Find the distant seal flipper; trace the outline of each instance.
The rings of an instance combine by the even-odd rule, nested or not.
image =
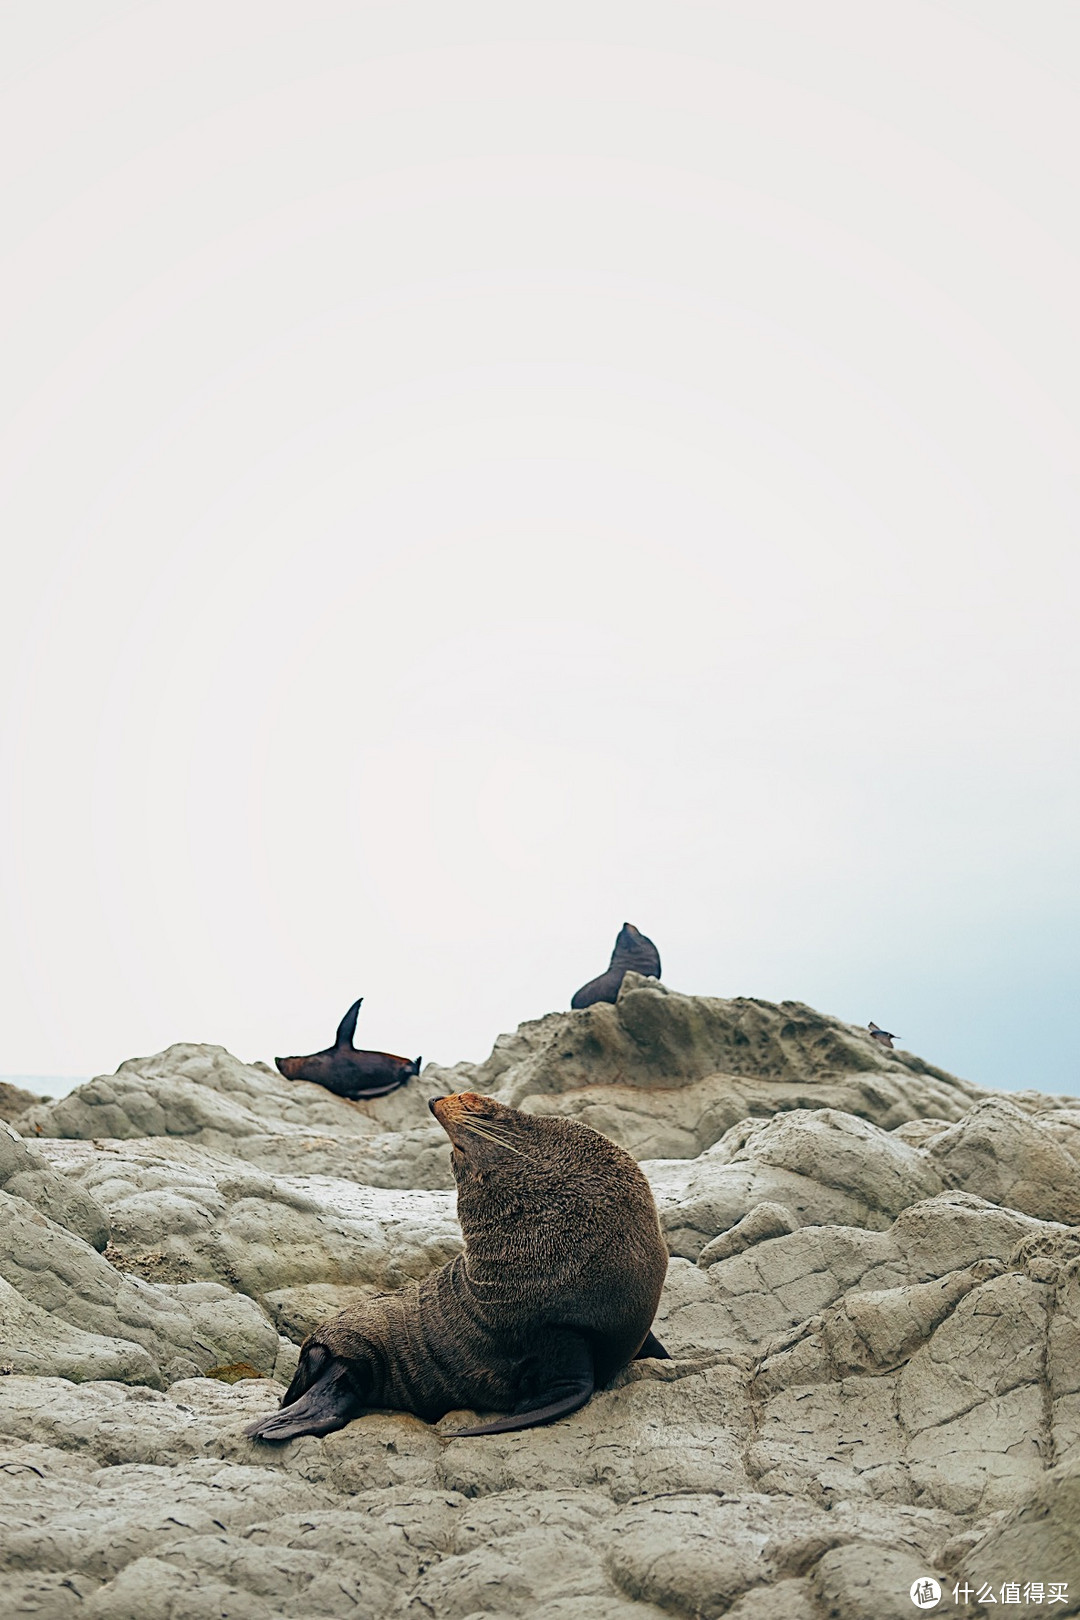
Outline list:
[[[450,1438],[471,1437],[488,1434],[518,1431],[550,1423],[583,1407],[595,1391],[595,1381],[592,1351],[584,1335],[569,1331],[548,1339],[534,1359],[543,1365],[527,1372],[523,1381],[537,1386],[519,1401],[512,1416],[451,1433]]]
[[[352,1048],[359,1011],[363,998],[359,998],[348,1010],[341,1021],[336,1032],[335,1043],[335,1049],[343,1047]]]
[[[672,1359],[669,1353],[656,1337],[654,1333],[650,1330],[644,1342],[633,1359]]]
[[[282,1442],[305,1435],[322,1436],[341,1428],[366,1410],[362,1387],[365,1381],[363,1364],[355,1361],[347,1362],[335,1356],[323,1345],[311,1343],[304,1345],[296,1373],[282,1400],[280,1410],[246,1427],[244,1433],[251,1438],[265,1442]]]

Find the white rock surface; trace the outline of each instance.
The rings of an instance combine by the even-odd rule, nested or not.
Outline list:
[[[354,1105],[213,1047],[178,1045],[0,1127],[0,1613],[99,1620],[310,1620],[316,1616],[631,1620],[728,1615],[733,1620],[875,1620],[914,1613],[907,1591],[913,1579],[1069,1582],[1068,1603],[1003,1609],[1015,1614],[1080,1613],[1080,1106],[1034,1092],[991,1095],[800,1005],[685,997],[629,975],[617,1005],[547,1016],[501,1038],[486,1063],[435,1070],[389,1098]],[[460,1413],[432,1428],[405,1414],[371,1413],[334,1435],[270,1449],[246,1440],[243,1425],[278,1401],[305,1331],[352,1299],[426,1273],[459,1249],[446,1139],[427,1113],[426,1097],[449,1087],[485,1090],[533,1111],[572,1113],[627,1144],[651,1176],[673,1257],[656,1329],[676,1359],[635,1364],[569,1420],[525,1433],[455,1440]]]

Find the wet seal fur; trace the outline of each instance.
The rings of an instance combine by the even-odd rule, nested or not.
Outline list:
[[[349,1008],[341,1021],[332,1047],[308,1056],[275,1058],[275,1064],[284,1077],[319,1084],[339,1096],[352,1100],[383,1096],[399,1088],[420,1071],[421,1057],[412,1060],[389,1053],[355,1048],[352,1043],[362,997]]]
[[[576,1120],[530,1115],[469,1092],[431,1099],[430,1108],[450,1138],[465,1252],[418,1282],[350,1307],[321,1325],[304,1341],[296,1373],[277,1411],[248,1427],[245,1433],[264,1442],[330,1433],[371,1408],[408,1411],[431,1423],[459,1407],[510,1415],[456,1432],[464,1436],[530,1428],[574,1412],[633,1358],[668,1356],[651,1331],[669,1260],[650,1187],[634,1159],[607,1138]]]
[[[579,1010],[598,1002],[616,1002],[623,979],[629,970],[649,977],[661,978],[660,956],[655,945],[632,924],[624,923],[618,935],[607,971],[578,990],[571,1000],[571,1009]]]

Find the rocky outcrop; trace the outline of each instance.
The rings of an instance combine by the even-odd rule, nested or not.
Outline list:
[[[990,1094],[801,1005],[686,997],[628,974],[617,1003],[546,1017],[500,1039],[486,1063],[436,1070],[387,1098],[354,1104],[213,1047],[184,1046],[126,1064],[58,1102],[26,1107],[0,1136],[0,1589],[11,1614],[141,1620],[355,1616],[631,1620],[728,1615],[734,1620],[858,1620],[914,1613],[907,1589],[925,1575],[942,1583],[1068,1582],[1067,1603],[1011,1606],[1008,1613],[1080,1613],[1080,1103],[1028,1093]],[[427,1096],[448,1088],[484,1090],[534,1111],[572,1113],[625,1143],[653,1182],[672,1258],[656,1329],[674,1359],[635,1363],[577,1414],[547,1429],[459,1440],[460,1413],[432,1427],[404,1414],[371,1413],[330,1437],[260,1448],[243,1427],[276,1403],[306,1331],[351,1300],[424,1274],[459,1248],[446,1139],[427,1113]]]
[[[45,1157],[22,1140],[14,1128],[0,1121],[0,1190],[19,1199],[99,1250],[106,1248],[109,1234],[108,1218],[100,1204],[78,1183],[56,1172]]]
[[[10,1121],[24,1113],[31,1107],[47,1099],[6,1081],[0,1081],[0,1121]]]

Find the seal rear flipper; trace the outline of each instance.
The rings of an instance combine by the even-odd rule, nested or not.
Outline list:
[[[362,1393],[363,1369],[334,1356],[324,1345],[309,1344],[304,1347],[296,1374],[282,1399],[280,1410],[246,1427],[244,1433],[251,1438],[267,1442],[281,1442],[304,1435],[323,1435],[343,1427],[367,1408]]]
[[[539,1371],[526,1380],[534,1386],[517,1404],[512,1415],[461,1431],[453,1431],[451,1438],[517,1431],[543,1425],[576,1411],[587,1403],[596,1388],[592,1349],[582,1334],[568,1330],[557,1330],[552,1341],[538,1352],[537,1359],[541,1364]]]
[[[356,1027],[359,1012],[363,998],[359,998],[348,1010],[341,1021],[336,1032],[335,1041],[335,1048],[351,1048]]]
[[[516,1431],[543,1425],[576,1411],[586,1404],[594,1392],[594,1386],[591,1378],[587,1384],[580,1385],[549,1404],[529,1408],[502,1419],[486,1424],[451,1433],[448,1438],[457,1438]]]
[[[655,1359],[672,1359],[669,1353],[656,1337],[651,1329],[635,1356],[633,1360],[650,1358]]]

